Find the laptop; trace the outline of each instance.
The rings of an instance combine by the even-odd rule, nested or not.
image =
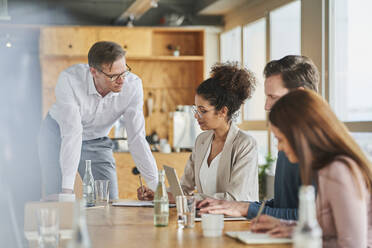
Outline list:
[[[181,187],[178,177],[174,168],[166,165],[163,165],[165,172],[170,188],[171,192],[175,199],[178,195],[184,196],[184,193]],[[226,221],[230,221],[247,220],[247,218],[245,217],[235,217],[225,216],[224,219]],[[197,208],[196,212],[195,221],[201,221],[201,217],[199,212]]]
[[[163,165],[165,172],[170,188],[172,194],[175,199],[178,195],[184,196],[184,194],[179,181],[178,177],[174,168],[166,165]]]

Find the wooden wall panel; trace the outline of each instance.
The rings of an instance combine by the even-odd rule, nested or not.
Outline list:
[[[200,65],[200,62],[190,61],[163,61],[151,60],[147,61],[141,60],[135,60],[128,58],[127,61],[128,65],[132,68],[132,72],[133,72],[141,77],[143,82],[144,87],[155,88],[168,87],[187,88],[194,87],[195,82],[200,81],[203,77],[200,73],[195,67]]]
[[[152,39],[152,33],[150,29],[138,28],[135,29],[131,28],[106,27],[105,27],[98,30],[98,39],[100,40],[113,41],[121,45],[127,52],[127,56],[150,56],[152,51],[152,45],[151,47]]]
[[[66,55],[71,56],[82,55],[86,56],[90,48],[98,39],[96,28],[92,27],[47,27],[41,29],[40,44],[40,48],[41,54],[56,55]]]
[[[119,198],[124,199],[137,199],[136,191],[139,186],[139,181],[138,176],[132,174],[132,170],[135,166],[134,162],[130,154],[131,153],[115,153],[114,155],[116,162],[119,192]],[[164,164],[171,166],[175,168],[179,179],[183,174],[185,165],[191,153],[187,152],[183,152],[179,153],[164,154],[160,153],[153,153],[157,163],[159,170]]]
[[[131,67],[133,72],[140,76],[143,82],[144,94],[144,111],[146,123],[146,134],[150,134],[155,131],[157,132],[160,138],[168,138],[170,125],[171,120],[168,113],[175,111],[177,105],[190,105],[194,104],[195,86],[200,84],[203,78],[203,61],[151,61],[134,60],[128,59],[127,63]],[[150,115],[147,105],[147,99],[150,97],[150,93],[154,103],[153,111]]]
[[[203,45],[204,39],[204,32],[173,32],[155,31],[153,34],[153,45],[152,50],[154,55],[172,55],[173,51],[167,48],[168,45],[172,45],[173,47],[178,46],[180,47],[180,56],[200,55],[204,55]]]

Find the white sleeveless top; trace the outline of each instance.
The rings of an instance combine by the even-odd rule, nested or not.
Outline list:
[[[220,159],[220,158],[222,151],[212,160],[210,165],[208,168],[208,162],[207,162],[211,149],[211,144],[208,149],[205,156],[200,169],[200,173],[199,173],[202,190],[203,191],[202,193],[210,195],[217,193],[217,172]]]

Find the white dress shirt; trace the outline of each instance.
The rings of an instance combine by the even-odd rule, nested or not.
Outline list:
[[[211,145],[210,145],[203,161],[201,166],[199,176],[200,174],[200,181],[202,188],[204,194],[211,195],[215,194],[217,191],[217,174],[221,153],[221,152],[213,159],[208,168],[208,159],[211,149]]]
[[[60,74],[55,90],[56,102],[51,108],[49,112],[52,118],[56,120],[60,127],[61,137],[60,163],[62,172],[62,188],[73,189],[76,174],[80,159],[82,143],[83,140],[89,140],[107,136],[115,121],[122,116],[121,121],[127,131],[129,149],[135,163],[149,187],[153,190],[156,188],[158,179],[157,168],[156,163],[145,137],[145,125],[143,113],[143,92],[141,79],[136,75],[131,73],[125,78],[122,90],[118,93],[110,92],[103,98],[96,90],[93,79],[87,64],[78,64],[70,67]]]

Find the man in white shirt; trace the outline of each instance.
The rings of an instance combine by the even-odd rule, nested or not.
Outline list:
[[[145,125],[142,107],[143,103],[143,92],[141,78],[130,72],[130,68],[126,65],[125,52],[117,43],[103,41],[95,43],[90,49],[88,55],[88,61],[89,65],[81,64],[74,65],[68,68],[60,74],[55,90],[56,100],[42,124],[39,139],[39,154],[42,167],[43,189],[43,195],[57,193],[72,193],[77,169],[83,179],[85,168],[85,160],[92,160],[92,171],[94,179],[110,179],[110,199],[118,199],[118,191],[115,160],[112,151],[112,142],[107,136],[115,121],[120,120],[127,130],[129,149],[136,165],[150,188],[155,190],[157,183],[157,167],[145,137]]]

